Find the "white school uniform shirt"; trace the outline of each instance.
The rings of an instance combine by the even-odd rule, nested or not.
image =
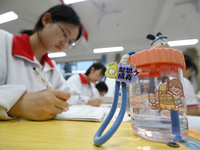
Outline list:
[[[69,90],[68,85],[67,87],[66,81],[63,77],[61,73],[56,67],[56,63],[48,57],[46,53],[44,60],[44,64],[42,65],[38,62],[33,52],[29,42],[29,35],[25,34],[19,36],[13,35],[5,31],[0,29],[0,120],[13,119],[7,113],[11,108],[25,92],[31,92],[40,91],[46,89],[46,87],[40,83],[33,73],[33,67],[39,69],[42,73],[52,84],[56,89]]]
[[[70,89],[72,93],[72,97],[68,100],[69,105],[74,105],[87,104],[89,99],[93,98],[100,97],[99,93],[94,84],[95,83],[87,82],[85,79],[82,74],[75,74],[68,78],[68,79],[66,83],[69,85],[70,85]]]
[[[183,82],[184,80],[184,91],[185,99],[187,107],[188,108],[199,108],[198,104],[198,100],[195,93],[195,89],[190,80],[184,77],[183,80],[184,78]]]

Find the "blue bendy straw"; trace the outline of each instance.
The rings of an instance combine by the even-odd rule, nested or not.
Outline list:
[[[113,103],[110,111],[107,117],[98,130],[95,135],[93,141],[94,139],[94,144],[97,146],[99,146],[103,144],[111,138],[112,136],[116,131],[120,125],[123,119],[126,109],[126,102],[127,97],[126,88],[126,83],[122,82],[122,103],[120,111],[118,116],[116,120],[110,129],[102,136],[101,136],[103,132],[107,126],[110,122],[116,110],[118,102],[119,91],[120,83],[119,81],[116,81],[115,89],[115,93]]]
[[[117,81],[116,79],[115,90],[114,97],[112,106],[110,111],[107,117],[102,124],[94,136],[93,141],[94,139],[94,144],[97,146],[99,146],[103,144],[111,138],[112,136],[116,131],[120,125],[123,119],[126,109],[127,98],[127,94],[126,83],[125,82],[121,82]],[[116,110],[118,102],[119,92],[120,87],[120,83],[122,84],[122,102],[120,111],[117,118],[114,123],[108,131],[103,135],[102,134],[103,132],[106,128],[110,122]],[[135,54],[135,52],[133,51],[126,54],[130,55],[128,56]]]
[[[182,138],[180,133],[180,129],[179,116],[179,112],[177,111],[172,110],[170,111],[171,119],[171,125],[173,138],[173,142],[178,142],[182,141]]]

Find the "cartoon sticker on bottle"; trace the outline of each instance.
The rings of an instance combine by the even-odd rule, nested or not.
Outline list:
[[[156,89],[155,93],[150,93],[149,96],[149,101],[151,105],[151,108],[154,109],[170,110],[179,111],[180,108],[183,108],[183,104],[182,102],[185,97],[184,96],[183,91],[183,87],[181,82],[177,79],[168,80],[170,79],[168,78],[166,78],[164,83],[161,84],[158,89]]]
[[[110,67],[106,70],[105,75],[110,78],[114,78],[119,81],[128,83],[132,83],[134,82],[137,77],[138,79],[138,77],[142,70],[140,68],[138,69],[137,70],[134,64],[122,64],[116,65],[116,63],[111,63],[107,65]]]

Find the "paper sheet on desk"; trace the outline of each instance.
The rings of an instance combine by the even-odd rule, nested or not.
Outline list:
[[[117,118],[120,111],[120,110],[121,109],[117,108],[115,113],[111,121],[115,121]],[[125,113],[124,116],[123,120],[121,121],[130,121],[131,119],[129,118],[131,117],[127,115],[129,114]],[[106,109],[107,112],[107,115],[110,111],[110,108]]]
[[[200,130],[200,125],[199,124],[200,120],[200,116],[192,116],[188,115],[188,121],[189,127]]]
[[[74,106],[70,106],[68,111],[66,112],[61,113],[63,114],[58,114],[55,118],[55,119],[62,120],[71,120],[88,121],[96,121],[100,122],[104,120],[108,114],[110,110],[110,108],[106,107],[96,107],[88,105],[72,105]],[[115,121],[119,112],[119,109],[117,109],[115,114],[114,115],[112,119],[112,121]],[[130,119],[130,118],[126,113],[123,120],[124,121],[129,121]]]

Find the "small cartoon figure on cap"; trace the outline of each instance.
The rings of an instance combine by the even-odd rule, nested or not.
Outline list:
[[[153,41],[151,43],[150,45],[150,48],[167,47],[170,47],[168,43],[167,36],[165,35],[161,35],[163,34],[159,32],[155,35],[157,36],[151,35],[153,34],[148,34],[146,38]]]

